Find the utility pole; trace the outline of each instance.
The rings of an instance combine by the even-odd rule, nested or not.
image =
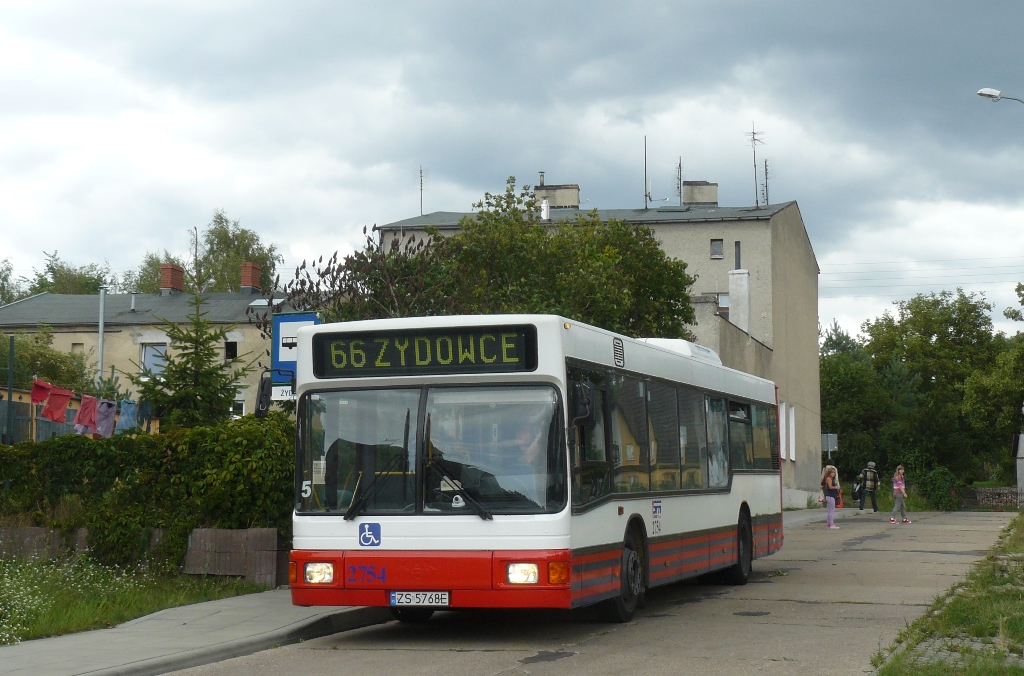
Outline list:
[[[99,294],[98,352],[97,384],[102,380],[103,376],[104,346],[105,320],[105,303],[106,287],[100,287]]]
[[[419,171],[419,190],[420,196],[420,215],[423,216],[423,203],[424,181],[423,168],[420,164]]]
[[[9,354],[8,367],[7,390],[6,425],[5,443],[12,446],[14,442],[13,432],[14,420],[14,411],[13,392],[15,361],[15,338],[12,334],[9,338]]]

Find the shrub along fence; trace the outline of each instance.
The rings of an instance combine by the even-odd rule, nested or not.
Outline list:
[[[294,423],[278,412],[262,420],[248,416],[211,427],[184,429],[158,435],[123,435],[96,440],[74,435],[0,447],[0,517],[70,534],[80,527],[87,527],[89,552],[102,563],[128,565],[147,557],[154,564],[176,570],[184,563],[190,536],[196,528],[230,529],[275,528],[282,539],[290,540],[290,519],[293,497],[293,453]],[[153,529],[161,529],[162,535],[154,541]]]

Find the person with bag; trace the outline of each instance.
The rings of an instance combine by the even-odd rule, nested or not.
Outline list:
[[[879,481],[879,475],[875,468],[877,463],[870,461],[864,469],[858,475],[856,480],[859,485],[859,510],[864,511],[867,494],[870,494],[871,503],[874,512],[878,512],[876,497],[876,492]]]
[[[823,487],[825,492],[825,498],[827,505],[827,525],[828,529],[838,529],[834,522],[835,512],[836,506],[840,498],[837,477],[837,470],[834,466],[828,465],[826,470]]]

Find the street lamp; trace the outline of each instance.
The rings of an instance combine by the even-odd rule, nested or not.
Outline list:
[[[997,102],[1002,99],[1007,99],[1016,101],[1024,104],[1024,100],[1017,98],[1003,95],[1001,91],[993,88],[982,88],[977,93],[978,96],[989,99],[994,102]]]

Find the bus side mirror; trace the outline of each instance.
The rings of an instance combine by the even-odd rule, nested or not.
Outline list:
[[[271,372],[265,370],[261,375],[257,391],[257,399],[254,414],[256,418],[262,419],[267,417],[271,404],[273,386]]]
[[[581,382],[572,382],[572,402],[573,420],[571,426],[574,427],[582,422],[585,423],[593,416],[592,407],[592,402],[588,386]]]

